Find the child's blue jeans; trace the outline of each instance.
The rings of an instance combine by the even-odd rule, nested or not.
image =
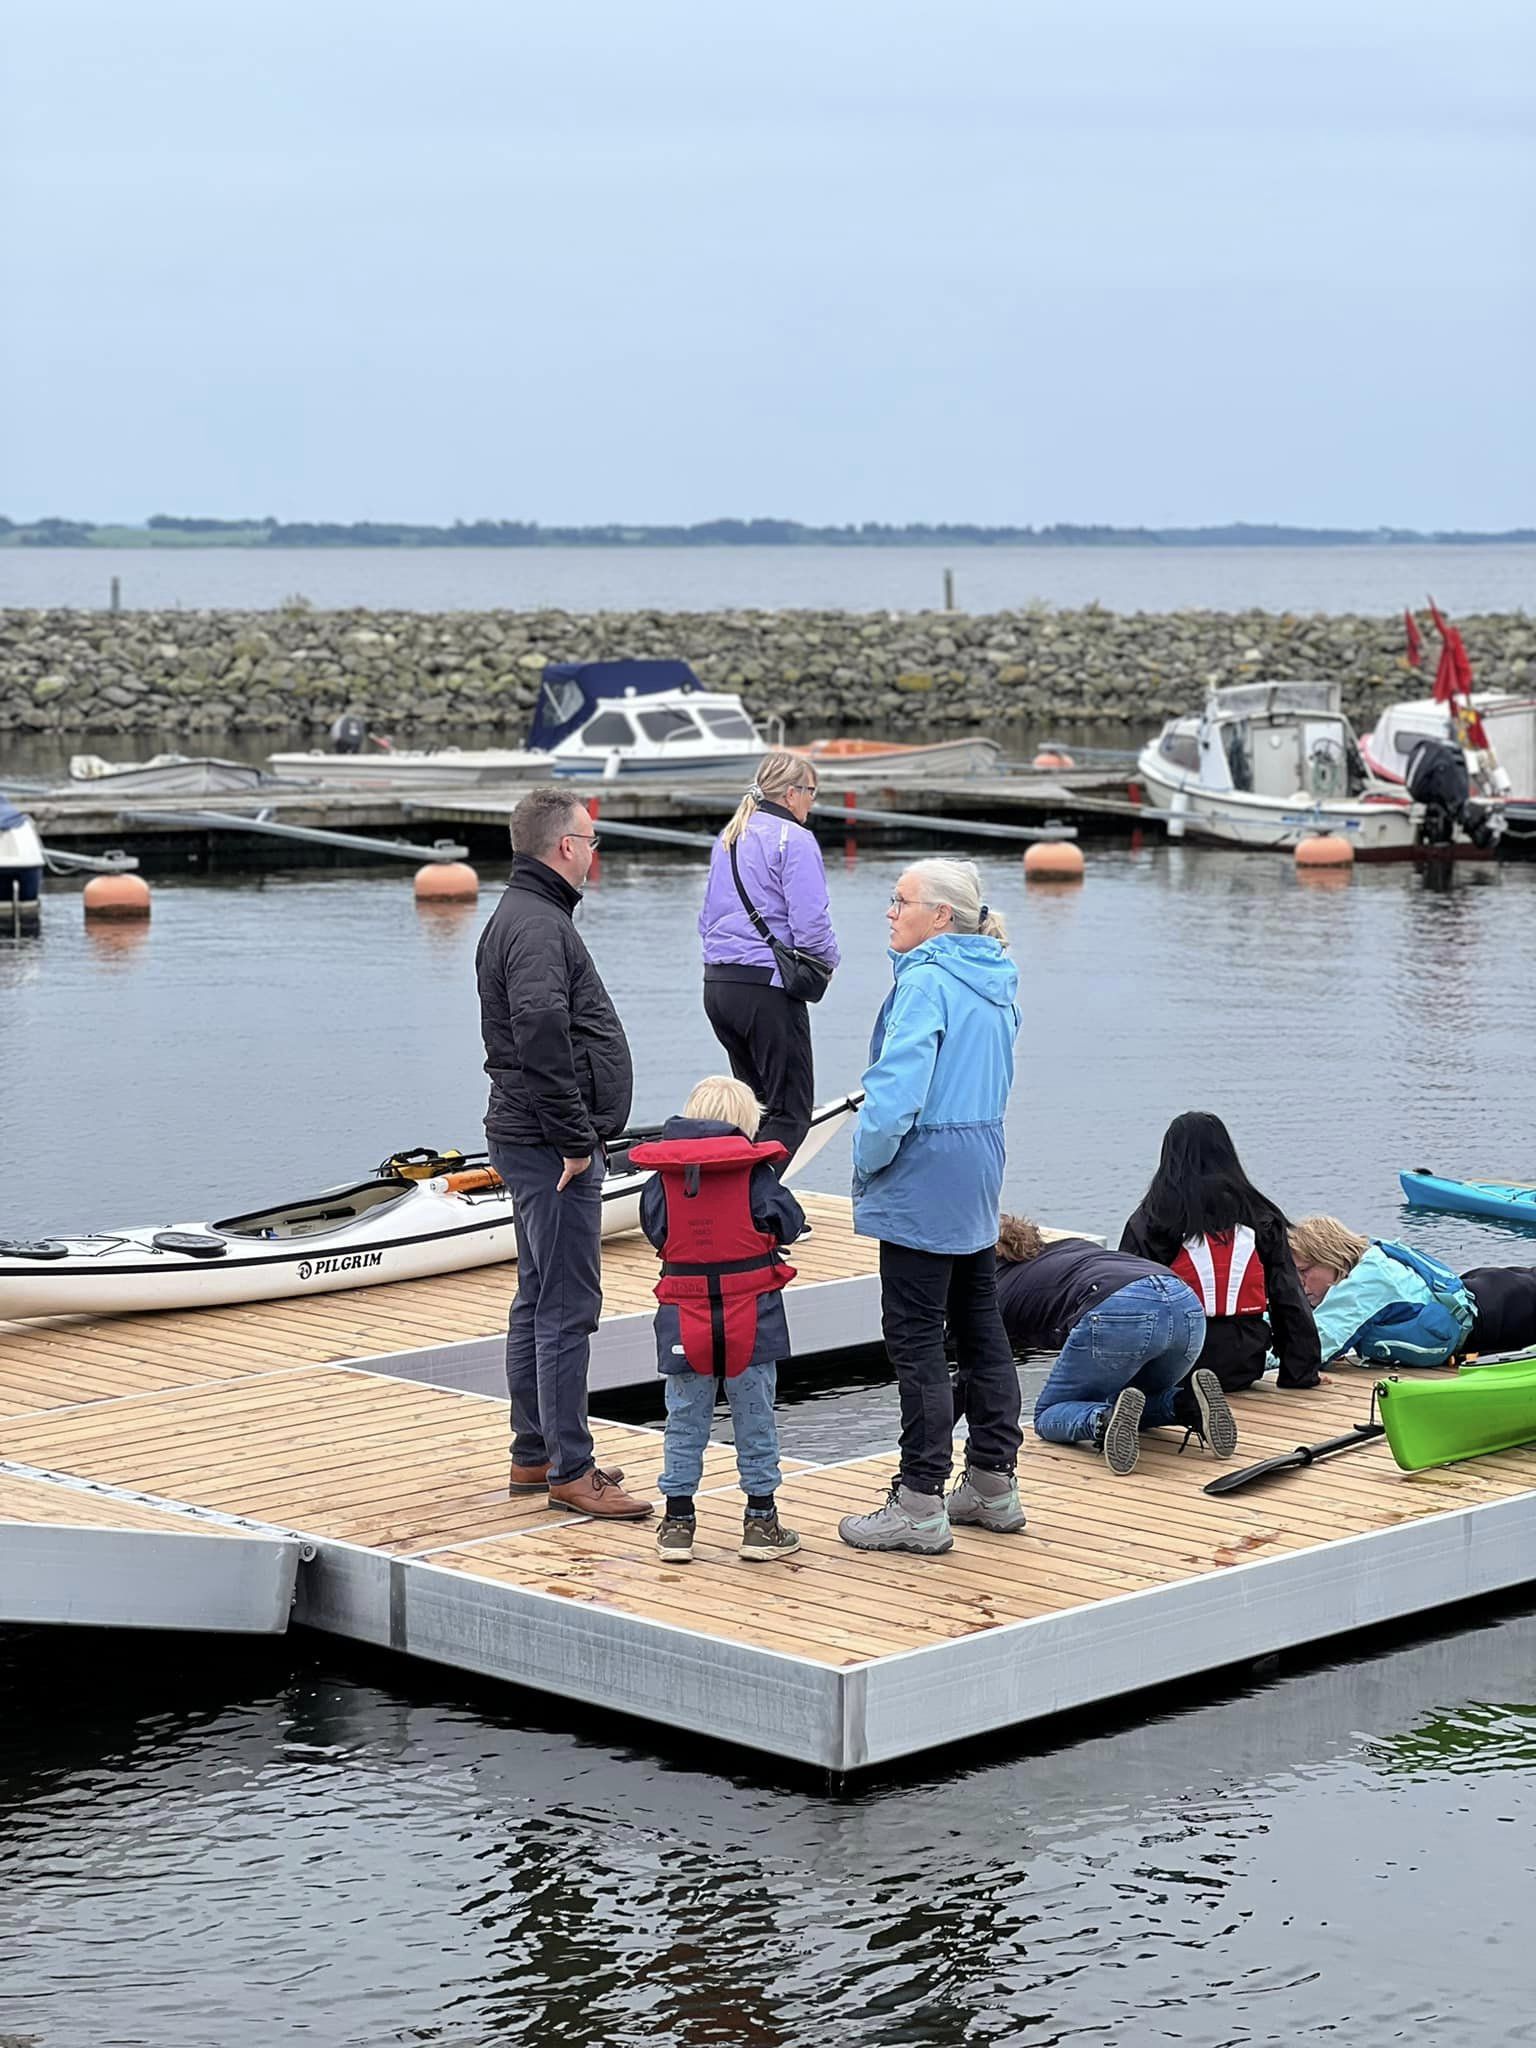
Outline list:
[[[750,1495],[773,1494],[781,1483],[777,1429],[775,1420],[776,1364],[750,1364],[743,1372],[724,1381],[734,1432],[741,1488]],[[716,1378],[689,1370],[664,1375],[666,1410],[664,1464],[659,1483],[663,1496],[691,1496],[699,1490],[716,1396]]]

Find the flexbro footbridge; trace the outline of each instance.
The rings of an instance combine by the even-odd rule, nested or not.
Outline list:
[[[754,1566],[736,1557],[740,1502],[729,1448],[709,1450],[694,1564],[661,1566],[650,1525],[607,1525],[551,1509],[541,1495],[508,1500],[500,1330],[513,1272],[495,1269],[295,1302],[103,1321],[0,1326],[0,1619],[276,1631],[293,1622],[591,1707],[703,1731],[775,1758],[843,1775],[1390,1620],[1429,1613],[1536,1578],[1536,1449],[1406,1476],[1379,1442],[1297,1477],[1217,1500],[1201,1490],[1217,1468],[1170,1433],[1146,1437],[1136,1474],[1115,1482],[1092,1456],[1027,1440],[1019,1474],[1030,1527],[1017,1537],[959,1529],[952,1552],[936,1560],[854,1553],[835,1534],[839,1515],[874,1503],[892,1470],[892,1453],[821,1465],[787,1461],[781,1509],[804,1539],[794,1559]],[[853,1237],[846,1201],[809,1197],[815,1228],[785,1299],[801,1354],[869,1341],[878,1329],[874,1246]],[[1369,1407],[1369,1377],[1343,1372],[1316,1391],[1235,1396],[1243,1463],[1347,1430]],[[607,1314],[595,1346],[595,1385],[635,1383],[655,1370],[649,1323],[655,1257],[638,1238],[604,1244]],[[650,1493],[661,1461],[657,1430],[608,1422],[595,1429],[599,1457]]]

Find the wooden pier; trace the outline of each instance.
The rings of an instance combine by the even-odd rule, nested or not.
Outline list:
[[[735,1556],[741,1500],[728,1447],[709,1449],[694,1564],[660,1565],[650,1525],[604,1525],[551,1508],[544,1496],[506,1497],[506,1401],[434,1373],[431,1354],[498,1344],[511,1271],[259,1307],[0,1329],[0,1619],[13,1613],[18,1570],[46,1528],[174,1543],[158,1562],[171,1584],[192,1544],[212,1562],[228,1543],[266,1545],[258,1561],[270,1576],[294,1560],[294,1619],[345,1637],[844,1774],[1374,1624],[1447,1607],[1536,1578],[1536,1449],[1410,1476],[1399,1473],[1383,1443],[1255,1491],[1213,1501],[1200,1490],[1217,1467],[1170,1431],[1146,1438],[1136,1474],[1117,1482],[1091,1454],[1027,1441],[1019,1475],[1030,1527],[1012,1538],[963,1529],[941,1559],[856,1554],[837,1539],[838,1516],[874,1505],[893,1470],[893,1453],[817,1465],[788,1460],[780,1507],[804,1539],[797,1557],[756,1567]],[[1235,1399],[1244,1462],[1342,1431],[1365,1414],[1371,1377],[1344,1371],[1305,1394],[1262,1388]],[[855,1285],[861,1339],[873,1337],[873,1247],[851,1236],[845,1203],[811,1197],[817,1229],[786,1299],[809,1331],[838,1288]],[[604,1246],[614,1325],[647,1317],[653,1256],[635,1239]],[[599,1456],[651,1493],[661,1460],[658,1430],[606,1422],[594,1429]],[[132,1619],[110,1598],[56,1619]],[[108,1554],[99,1542],[63,1561],[88,1578]]]

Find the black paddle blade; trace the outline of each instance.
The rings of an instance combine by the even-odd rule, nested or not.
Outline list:
[[[1221,1476],[1206,1485],[1202,1491],[1213,1497],[1224,1496],[1289,1471],[1304,1469],[1325,1458],[1361,1448],[1385,1435],[1384,1426],[1373,1421],[1355,1426],[1349,1434],[1313,1445],[1299,1446],[1292,1452]]]

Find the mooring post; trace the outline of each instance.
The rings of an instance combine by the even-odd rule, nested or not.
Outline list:
[[[943,572],[944,596],[944,609],[951,612],[954,608],[954,573],[952,568],[946,567]]]
[[[110,593],[109,610],[114,613],[121,612],[121,585],[120,578],[114,574],[110,582]]]

